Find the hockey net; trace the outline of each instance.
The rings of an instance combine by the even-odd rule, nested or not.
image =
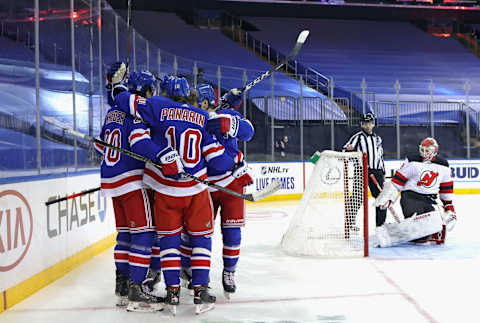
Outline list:
[[[343,257],[368,256],[368,221],[367,168],[366,155],[359,152],[345,152],[323,151],[315,165],[314,169],[300,203],[281,242],[282,249],[288,254],[298,256]]]

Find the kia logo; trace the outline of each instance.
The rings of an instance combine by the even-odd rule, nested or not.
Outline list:
[[[25,256],[29,248],[31,242],[33,227],[33,218],[31,209],[25,197],[17,191],[11,190],[0,192],[0,272],[5,272],[11,270],[19,264]]]

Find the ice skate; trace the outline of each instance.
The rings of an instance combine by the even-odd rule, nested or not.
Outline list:
[[[161,281],[161,272],[155,272],[151,270],[149,270],[147,276],[147,278],[143,281],[142,285],[144,292],[145,292],[150,295],[158,297],[160,296],[159,286],[158,285]]]
[[[165,303],[167,307],[172,314],[174,316],[175,316],[177,311],[177,307],[179,303],[180,291],[180,287],[178,286],[168,286],[167,289],[167,293],[165,301]]]
[[[146,293],[145,292],[142,287],[142,284],[133,282],[130,282],[128,296],[128,302],[127,311],[140,312],[151,312],[162,311],[164,306],[164,299],[162,298],[153,296]]]
[[[195,312],[197,315],[211,310],[214,308],[214,304],[216,301],[216,297],[214,296],[209,294],[208,287],[206,286],[197,286],[199,287],[194,287],[194,296]]]
[[[224,291],[224,296],[229,300],[230,300],[231,294],[235,293],[236,289],[236,287],[234,279],[234,272],[229,272],[225,270],[223,270],[222,278],[222,282]]]
[[[129,290],[128,283],[128,277],[126,277],[118,270],[116,270],[116,281],[115,294],[117,298],[116,302],[116,306],[123,307],[123,306],[127,306],[128,302],[128,294]]]

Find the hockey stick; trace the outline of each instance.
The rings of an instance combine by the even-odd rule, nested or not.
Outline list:
[[[390,207],[389,205],[388,209],[392,214],[396,222],[399,223],[401,222],[399,217],[398,216],[396,212],[391,205]],[[377,180],[374,175],[375,174],[370,174],[370,177],[374,183],[377,187],[380,192],[382,192],[382,189],[379,184]]]
[[[297,55],[307,38],[309,34],[309,30],[304,30],[300,32],[297,38],[296,44],[292,50],[284,60],[276,65],[272,68],[255,79],[251,82],[247,84],[241,89],[239,91],[239,95],[247,91],[260,82],[272,74],[286,64]],[[224,106],[225,102],[221,102],[214,108],[214,112]]]
[[[131,21],[132,23],[131,14],[131,1],[133,0],[127,0],[127,61],[126,65],[127,69],[127,71],[130,65],[131,43],[130,45],[131,39]]]
[[[95,188],[83,191],[67,196],[53,200],[52,200],[45,202],[45,205],[48,206],[52,204],[60,202],[74,198],[91,193],[98,191],[102,188],[101,187],[97,187]]]
[[[274,193],[280,189],[282,185],[280,181],[276,180],[271,183],[261,190],[246,194],[242,194],[211,182],[197,177],[187,173],[182,173],[182,176],[201,183],[208,186],[240,198],[243,199],[254,202],[258,201]],[[160,168],[163,166],[154,162],[150,159],[127,150],[107,143],[99,139],[84,134],[72,129],[67,125],[64,124],[52,117],[43,116],[44,120],[62,129],[72,135],[100,145],[108,147],[136,159]]]

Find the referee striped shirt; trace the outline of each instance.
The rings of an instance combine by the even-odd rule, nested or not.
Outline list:
[[[354,148],[349,151],[357,151],[366,153],[368,157],[368,166],[369,170],[381,170],[385,172],[383,153],[382,141],[381,137],[374,133],[371,134],[371,135],[362,130],[352,135],[345,145],[343,147],[343,151],[348,151],[346,147],[350,145]]]

